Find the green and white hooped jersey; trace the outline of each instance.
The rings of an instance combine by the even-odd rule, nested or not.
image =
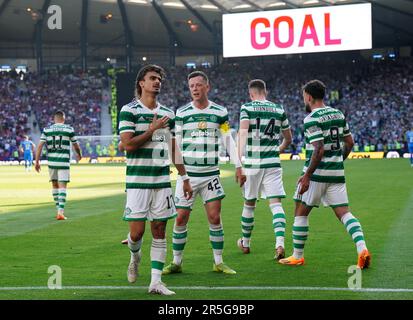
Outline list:
[[[345,178],[342,152],[343,144],[343,137],[347,136],[351,134],[348,125],[342,112],[336,109],[328,107],[314,109],[304,120],[304,130],[306,145],[306,160],[302,174],[306,173],[314,148],[312,143],[316,141],[324,141],[324,155],[319,165],[311,177],[311,181],[331,183],[345,183]]]
[[[265,100],[261,101],[256,100],[245,104],[241,106],[240,117],[240,121],[245,120],[249,120],[249,125],[248,136],[245,155],[244,168],[249,169],[281,167],[280,162],[279,150],[281,130],[289,129],[290,127],[286,114],[282,105]]]
[[[225,135],[230,134],[230,128],[228,120],[228,112],[226,108],[209,101],[208,107],[204,109],[199,109],[194,106],[192,102],[178,109],[176,115],[176,132],[181,142],[181,148],[186,169],[188,176],[197,177],[205,177],[219,175],[219,147],[221,135]]]
[[[70,169],[70,161],[71,143],[77,143],[73,127],[65,124],[57,123],[44,128],[39,141],[46,142],[47,153],[48,167],[51,169]]]
[[[137,150],[126,154],[126,188],[129,189],[137,188],[142,189],[150,189],[167,188],[171,187],[170,176],[170,162],[168,150],[168,145],[174,136],[175,124],[175,119],[174,112],[170,109],[163,106],[158,103],[156,109],[149,109],[138,100],[135,100],[130,103],[122,107],[119,116],[119,133],[132,132],[136,136],[143,134],[148,128],[156,112],[158,120],[164,116],[169,117],[169,128],[155,130],[151,140],[147,142]]]

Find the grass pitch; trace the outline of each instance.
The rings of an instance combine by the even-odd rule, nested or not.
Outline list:
[[[271,214],[266,201],[260,201],[257,205],[250,255],[243,255],[235,245],[241,233],[240,220],[243,201],[239,187],[235,184],[231,166],[223,165],[224,177],[222,181],[227,196],[223,201],[223,220],[225,236],[224,261],[238,272],[234,277],[212,272],[213,259],[208,236],[208,223],[199,198],[193,210],[189,224],[182,274],[164,276],[163,281],[178,293],[171,299],[413,299],[413,260],[410,256],[413,251],[413,218],[413,170],[405,159],[377,160],[346,160],[346,174],[351,210],[360,220],[369,249],[373,256],[371,268],[362,272],[362,291],[345,291],[350,275],[347,268],[356,263],[356,249],[350,237],[329,208],[314,209],[310,217],[310,232],[305,251],[306,265],[299,267],[282,266],[273,261],[274,239]],[[132,285],[127,282],[126,273],[129,260],[129,248],[119,243],[127,235],[128,225],[121,220],[125,201],[124,183],[125,167],[120,165],[72,165],[66,209],[67,221],[56,221],[47,169],[44,165],[41,174],[25,172],[23,167],[0,167],[0,299],[166,299],[159,296],[147,295],[146,290],[150,280],[150,264],[149,251],[151,238],[148,226],[143,245],[143,257],[138,281]],[[292,253],[293,195],[295,184],[303,165],[303,161],[286,161],[282,163],[284,170],[284,183],[287,194],[283,204],[287,217],[286,240],[286,254]],[[62,271],[62,290],[48,290],[47,285],[49,277],[48,267],[58,265]],[[167,230],[168,254],[166,264],[172,260],[171,240],[173,221],[169,221]]]

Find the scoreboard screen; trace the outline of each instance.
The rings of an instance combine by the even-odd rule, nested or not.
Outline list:
[[[312,8],[266,11],[230,14],[223,14],[223,54],[225,58],[232,57],[255,56],[285,54],[353,50],[372,49],[372,11],[370,3],[362,4],[320,7]]]

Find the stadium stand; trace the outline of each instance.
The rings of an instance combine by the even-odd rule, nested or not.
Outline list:
[[[77,135],[101,135],[101,105],[103,101],[102,88],[108,87],[108,80],[99,73],[61,72],[54,69],[42,75],[31,73],[17,75],[15,72],[0,74],[0,103],[1,107],[0,116],[0,130],[2,138],[0,145],[0,160],[13,160],[18,157],[17,150],[21,139],[24,134],[30,134],[30,128],[38,126],[40,130],[52,123],[54,111],[61,109],[66,113],[66,122],[74,126]],[[32,124],[28,123],[30,112],[34,113],[36,121]]]
[[[249,100],[247,88],[248,81],[255,78],[263,78],[267,83],[269,94],[268,99],[282,104],[287,112],[293,131],[295,149],[301,150],[303,143],[302,121],[305,115],[301,94],[301,86],[310,79],[317,78],[325,82],[328,88],[326,103],[342,110],[346,115],[356,143],[356,151],[387,151],[392,150],[401,151],[404,147],[404,133],[409,130],[413,119],[413,67],[412,58],[401,58],[396,60],[381,60],[374,62],[361,59],[352,61],[336,59],[314,62],[309,59],[303,60],[279,60],[275,62],[257,62],[245,64],[241,62],[223,64],[206,69],[211,81],[210,99],[228,108],[231,125],[237,129],[239,120],[239,106]],[[107,87],[108,81],[103,72],[91,73],[51,71],[43,75],[28,73],[22,81],[16,73],[2,73],[0,79],[1,110],[0,115],[0,131],[2,135],[0,146],[0,160],[8,160],[14,157],[22,135],[29,132],[30,125],[27,123],[30,112],[34,112],[40,129],[51,123],[53,113],[57,108],[66,111],[67,123],[73,124],[78,135],[100,135],[100,111],[102,100],[102,87]],[[190,100],[186,80],[188,69],[184,67],[172,67],[167,70],[167,76],[160,99],[161,103],[174,109],[185,104]],[[99,155],[101,151],[92,145],[92,149],[88,146],[85,154]],[[104,149],[102,155],[108,154]]]
[[[239,63],[222,65],[205,70],[209,75],[211,82],[211,90],[210,99],[228,108],[230,120],[233,127],[237,128],[239,121],[239,107],[249,100],[247,87],[249,79],[260,78],[266,81],[269,92],[268,99],[282,104],[286,111],[293,129],[294,143],[300,151],[303,144],[302,120],[305,116],[301,93],[301,86],[310,79],[317,78],[325,82],[328,88],[326,103],[343,111],[348,118],[358,151],[369,150],[384,151],[402,149],[405,142],[404,133],[409,130],[413,119],[413,58],[407,58],[395,60],[381,60],[373,62],[365,60],[347,60],[333,59],[320,62],[293,60],[282,60],[277,63],[251,63],[245,64]],[[161,100],[166,106],[181,106],[188,102],[189,92],[187,88],[185,76],[188,72],[183,67],[168,70],[168,78],[163,89]]]

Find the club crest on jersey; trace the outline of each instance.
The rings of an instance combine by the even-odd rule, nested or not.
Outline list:
[[[200,121],[198,124],[198,129],[203,130],[207,129],[207,122],[205,121]]]

